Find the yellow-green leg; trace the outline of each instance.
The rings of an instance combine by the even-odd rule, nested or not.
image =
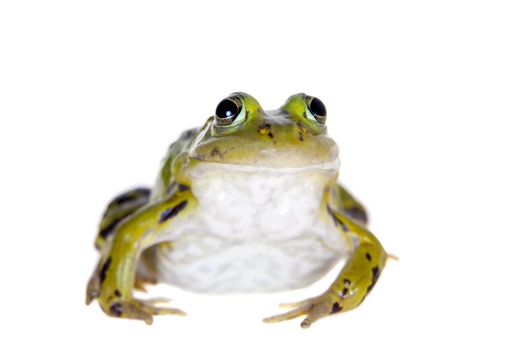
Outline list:
[[[368,221],[368,215],[363,205],[348,191],[341,185],[337,184],[332,195],[339,205],[342,213],[346,216],[355,221],[362,224],[366,225]]]
[[[95,245],[98,250],[104,250],[107,241],[111,240],[117,226],[122,221],[147,204],[149,200],[151,191],[146,188],[135,188],[135,189],[127,191],[114,198],[107,206],[102,219],[99,225],[99,232],[95,241]]]
[[[169,239],[171,237],[163,237],[164,229],[167,225],[172,225],[176,221],[184,220],[191,208],[196,203],[189,190],[174,194],[164,201],[146,206],[140,209],[117,226],[111,246],[107,253],[102,258],[88,284],[86,295],[86,300],[88,304],[96,297],[104,312],[111,316],[142,320],[149,324],[153,323],[153,315],[166,314],[174,314],[185,315],[181,310],[156,306],[157,300],[138,300],[133,297],[133,290],[138,259],[144,250],[153,245]]]
[[[293,307],[294,309],[285,313],[264,319],[265,322],[277,322],[291,319],[301,316],[306,316],[300,326],[307,329],[312,323],[321,318],[333,314],[350,310],[360,305],[376,283],[386,263],[387,255],[380,243],[367,229],[351,220],[341,212],[336,212],[327,205],[327,213],[332,219],[334,224],[344,237],[349,247],[349,253],[346,263],[336,279],[331,285],[326,292],[318,296],[301,302],[281,305],[285,307]]]

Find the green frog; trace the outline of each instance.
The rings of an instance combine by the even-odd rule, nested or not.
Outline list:
[[[215,115],[207,119],[203,127],[187,130],[170,147],[163,161],[154,187],[133,189],[118,196],[109,203],[101,221],[95,244],[100,253],[100,259],[87,285],[86,304],[96,299],[108,316],[142,320],[151,325],[154,315],[172,314],[185,315],[182,310],[158,305],[158,300],[141,300],[134,297],[133,289],[143,289],[146,283],[164,282],[191,291],[203,293],[275,292],[308,286],[323,276],[340,260],[345,262],[337,278],[323,294],[288,306],[292,309],[282,314],[266,318],[264,322],[276,322],[303,316],[302,327],[306,328],[321,318],[353,309],[360,305],[375,285],[385,265],[388,255],[378,240],[367,228],[367,214],[362,204],[337,181],[339,162],[337,145],[327,134],[325,105],[318,98],[301,93],[293,95],[277,110],[264,111],[254,98],[244,93],[233,93],[217,105]]]

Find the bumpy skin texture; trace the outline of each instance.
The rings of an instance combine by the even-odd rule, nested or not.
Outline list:
[[[121,194],[109,204],[103,217],[95,244],[101,255],[100,259],[87,287],[86,296],[87,303],[97,299],[103,311],[110,316],[142,320],[151,325],[154,315],[165,314],[184,314],[181,310],[157,306],[155,300],[139,300],[133,297],[133,287],[142,289],[145,282],[154,282],[155,264],[148,264],[152,250],[146,249],[158,244],[169,244],[171,238],[169,230],[174,224],[184,226],[189,215],[198,209],[199,204],[192,191],[191,169],[205,162],[266,167],[270,168],[289,167],[301,167],[337,160],[337,146],[326,134],[326,129],[323,118],[316,119],[308,107],[309,97],[303,94],[292,95],[278,111],[264,112],[256,100],[247,94],[237,93],[233,97],[242,105],[242,110],[235,122],[227,126],[217,124],[217,117],[210,117],[202,128],[185,131],[170,147],[164,160],[154,190],[137,189]],[[289,304],[292,310],[283,314],[267,318],[265,322],[275,322],[305,316],[301,324],[304,329],[320,318],[355,308],[362,302],[375,285],[386,263],[387,255],[380,243],[366,228],[367,215],[363,206],[337,182],[336,175],[325,183],[317,219],[330,223],[339,232],[347,246],[346,262],[339,275],[326,292],[316,297],[297,303]],[[139,257],[153,272],[148,276],[142,276],[138,271]]]

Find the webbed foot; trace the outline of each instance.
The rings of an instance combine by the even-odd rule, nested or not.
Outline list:
[[[294,308],[294,309],[285,313],[263,319],[264,322],[271,323],[279,322],[296,318],[302,316],[307,316],[301,323],[301,328],[307,328],[316,321],[321,318],[337,312],[341,310],[338,300],[339,300],[338,296],[331,292],[327,292],[319,296],[301,301],[301,302],[282,304],[279,306],[287,308]]]
[[[103,310],[110,316],[130,319],[141,320],[150,326],[153,322],[153,316],[158,315],[173,315],[186,316],[185,312],[176,308],[162,307],[157,306],[156,304],[166,302],[166,299],[152,299],[148,300],[130,299],[124,299],[122,300],[113,300],[109,305],[107,310],[102,306]]]

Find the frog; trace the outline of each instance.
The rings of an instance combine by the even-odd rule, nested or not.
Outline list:
[[[300,302],[287,304],[288,311],[263,319],[267,324],[302,317],[301,328],[307,328],[319,319],[351,310],[359,306],[376,285],[389,256],[378,239],[368,228],[368,215],[364,205],[338,181],[340,162],[338,145],[327,133],[327,113],[325,105],[319,98],[303,93],[291,95],[279,109],[265,111],[253,96],[239,92],[222,99],[202,127],[187,130],[171,145],[161,163],[157,178],[151,188],[135,188],[120,194],[108,204],[101,220],[95,242],[100,258],[87,284],[86,305],[96,299],[104,313],[112,317],[141,320],[150,325],[156,315],[186,315],[183,310],[159,304],[164,300],[145,300],[134,297],[135,290],[144,290],[147,284],[164,283],[192,292],[217,294],[277,292],[304,288],[319,280],[339,262],[344,262],[334,282],[321,294]]]

